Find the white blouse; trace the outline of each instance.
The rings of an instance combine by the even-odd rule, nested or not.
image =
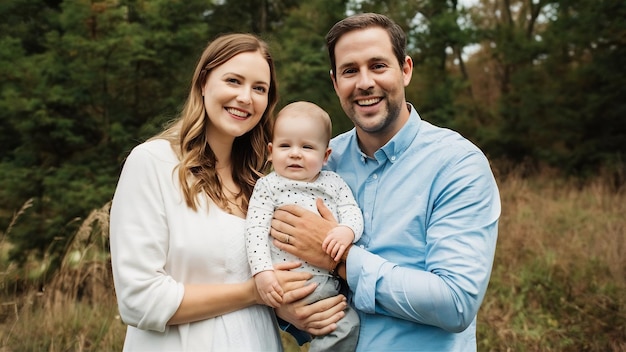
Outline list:
[[[128,327],[124,347],[126,351],[148,350],[155,351],[281,351],[282,348],[273,311],[267,306],[257,305],[202,321],[172,326],[165,326],[181,303],[184,293],[184,284],[198,283],[230,283],[243,282],[251,277],[247,260],[244,233],[245,220],[225,212],[210,201],[205,202],[195,211],[187,207],[182,196],[177,174],[178,159],[167,140],[152,140],[135,147],[125,162],[112,203],[110,219],[110,239],[112,268],[120,315]]]

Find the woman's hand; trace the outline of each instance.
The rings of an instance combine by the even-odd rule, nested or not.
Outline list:
[[[279,263],[274,265],[275,273],[278,279],[278,281],[284,292],[283,301],[285,300],[285,295],[292,291],[296,292],[289,295],[291,301],[297,300],[306,296],[316,288],[316,284],[307,285],[307,281],[312,277],[312,274],[304,272],[290,271],[290,270],[301,266],[301,263],[295,262],[288,262],[284,263]]]
[[[324,299],[308,305],[301,299],[291,303],[283,303],[280,307],[275,309],[278,316],[284,320],[292,324],[298,329],[309,333],[316,336],[328,334],[336,329],[336,323],[345,316],[344,310],[347,306],[346,298],[342,294]]]
[[[280,283],[284,290],[283,303],[280,307],[276,308],[276,312],[278,316],[294,325],[299,329],[314,335],[324,335],[333,331],[336,327],[336,322],[340,320],[345,314],[343,311],[347,306],[346,298],[342,295],[331,297],[308,305],[302,300],[307,296],[314,291],[318,285],[316,283],[306,284],[307,280],[313,276],[309,273],[288,271],[300,266],[300,263],[290,263],[282,263],[274,265],[275,271]]]

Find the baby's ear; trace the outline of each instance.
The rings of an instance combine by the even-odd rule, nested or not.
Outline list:
[[[324,157],[324,164],[326,164],[330,155],[332,151],[332,150],[329,146],[326,150]]]
[[[272,160],[272,154],[273,146],[271,142],[269,143],[268,144],[268,162],[271,162]]]

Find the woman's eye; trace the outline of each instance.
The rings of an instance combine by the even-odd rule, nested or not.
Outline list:
[[[254,89],[262,93],[266,93],[267,92],[267,88],[263,86],[257,86],[259,87],[255,87]]]
[[[226,81],[229,83],[238,84],[239,82],[239,80],[235,78],[228,78]]]

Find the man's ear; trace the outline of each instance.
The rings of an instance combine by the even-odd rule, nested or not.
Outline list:
[[[336,92],[337,90],[336,78],[335,76],[332,69],[329,72],[331,80],[333,84],[333,86]]]
[[[408,86],[410,82],[412,77],[413,67],[413,62],[411,57],[407,55],[405,58],[405,60],[402,68],[404,85],[406,87]]]

